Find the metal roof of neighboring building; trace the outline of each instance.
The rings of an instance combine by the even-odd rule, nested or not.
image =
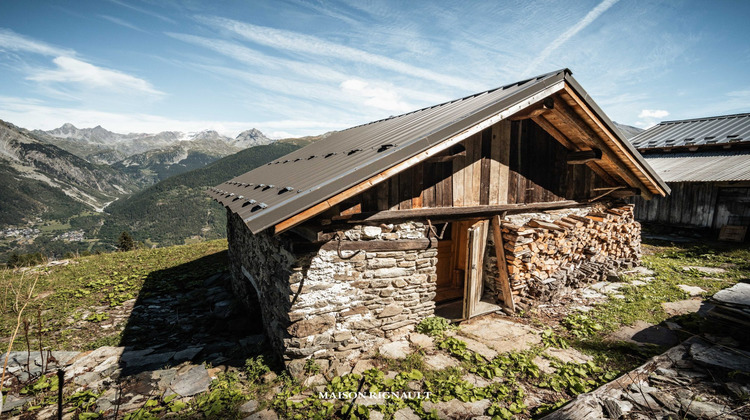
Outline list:
[[[711,182],[734,181],[745,181],[750,180],[750,151],[741,151],[725,152],[720,151],[716,152],[660,154],[646,155],[646,160],[665,182]]]
[[[657,148],[661,149],[675,147],[695,147],[725,144],[745,143],[750,142],[750,113],[736,114],[694,119],[662,122],[632,138],[631,142],[637,149],[642,150]]]
[[[623,139],[620,133],[571,76],[567,68],[516,83],[401,115],[340,131],[209,190],[208,194],[242,218],[254,234],[287,219],[352,187],[411,157],[511,109],[515,112],[540,100],[539,95],[549,95],[561,89],[567,81],[584,98],[594,111],[636,158],[644,172],[654,175],[653,171],[629,143]],[[667,187],[658,177],[654,177],[659,185]]]

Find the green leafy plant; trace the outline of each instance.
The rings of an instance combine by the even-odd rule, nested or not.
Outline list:
[[[568,315],[561,323],[570,333],[579,338],[585,338],[590,336],[603,329],[602,325],[597,322],[587,315],[579,312],[575,312]]]
[[[417,324],[415,328],[417,332],[425,334],[434,337],[441,337],[446,331],[457,328],[447,319],[436,316],[432,316],[422,320],[421,322]]]
[[[261,376],[262,376],[266,373],[270,372],[270,369],[266,363],[265,359],[263,355],[260,355],[253,358],[247,359],[245,363],[245,372],[249,381],[254,382],[258,382]]]
[[[309,375],[314,375],[320,373],[321,368],[320,367],[314,359],[311,358],[306,360],[304,367],[304,371]]]
[[[105,320],[109,319],[109,315],[105,313],[98,313],[96,314],[92,314],[87,317],[86,320],[90,322],[97,323],[101,322]]]
[[[563,349],[567,349],[569,346],[568,342],[563,338],[556,334],[554,330],[550,328],[546,328],[548,329],[543,330],[541,334],[542,344],[546,347],[554,347]]]

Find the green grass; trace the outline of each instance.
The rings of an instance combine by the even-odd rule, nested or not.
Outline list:
[[[0,297],[0,349],[7,349],[8,340],[16,324],[17,314],[13,307],[14,297],[12,290],[27,290],[37,276],[38,280],[32,299],[23,315],[31,320],[32,347],[38,347],[39,319],[41,315],[43,345],[62,350],[77,350],[91,348],[92,343],[116,345],[115,337],[121,332],[109,330],[105,335],[95,322],[88,322],[84,329],[73,332],[67,329],[80,313],[95,305],[113,309],[127,300],[146,294],[154,294],[167,289],[176,287],[175,283],[188,284],[192,281],[201,281],[213,273],[226,270],[226,240],[216,240],[188,245],[110,253],[77,258],[67,266],[39,268],[27,272],[8,270],[0,271],[0,284],[4,295]],[[25,339],[21,333],[14,344],[14,349],[19,350],[26,348]]]

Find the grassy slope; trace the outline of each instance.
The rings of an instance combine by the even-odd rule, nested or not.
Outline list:
[[[179,244],[194,236],[203,239],[211,239],[225,237],[225,213],[223,208],[212,201],[204,192],[206,187],[216,185],[297,149],[297,144],[278,143],[250,148],[216,161],[205,167],[171,177],[131,196],[114,203],[107,210],[107,219],[99,234],[100,238],[113,242],[123,230],[129,231],[137,241],[148,241],[162,245]]]
[[[586,315],[605,325],[603,329],[565,328],[550,322],[555,334],[542,342],[559,347],[562,340],[567,340],[571,346],[595,356],[591,364],[561,366],[565,373],[542,374],[532,359],[544,349],[537,348],[521,353],[503,353],[491,361],[486,361],[468,349],[455,337],[436,337],[436,343],[441,350],[462,362],[460,366],[438,371],[429,370],[423,362],[424,352],[416,352],[403,361],[375,359],[377,369],[366,372],[364,392],[377,388],[399,390],[409,382],[444,399],[458,398],[468,402],[488,398],[493,404],[486,413],[500,418],[529,417],[549,410],[571,399],[578,393],[590,389],[642,363],[654,351],[602,340],[610,330],[639,319],[657,322],[666,319],[660,302],[687,298],[675,285],[680,284],[696,285],[706,288],[707,296],[750,275],[750,250],[747,245],[733,246],[715,243],[711,246],[669,245],[662,244],[648,245],[644,263],[655,271],[655,281],[649,286],[634,287],[624,293],[626,298],[598,306]],[[32,347],[37,345],[34,334],[37,314],[43,313],[43,327],[48,330],[44,343],[54,348],[83,349],[106,343],[114,344],[118,341],[112,330],[101,330],[93,320],[90,328],[65,332],[65,320],[95,305],[117,306],[119,301],[146,293],[140,289],[145,281],[157,279],[159,287],[183,287],[226,268],[226,242],[219,240],[190,245],[84,257],[67,266],[48,268],[41,276],[27,313],[32,320]],[[198,397],[184,411],[192,414],[212,412],[226,418],[238,415],[238,406],[248,398],[257,399],[262,406],[271,407],[286,418],[335,418],[334,411],[348,408],[346,401],[335,401],[329,405],[316,397],[289,405],[290,398],[312,389],[283,376],[264,384],[257,377],[267,369],[257,358],[242,372],[218,378],[211,392]],[[6,297],[0,311],[0,334],[5,345],[16,318]],[[361,387],[359,375],[333,378],[326,391],[352,392]],[[461,377],[471,371],[486,378],[503,377],[503,382],[482,386],[471,386]],[[4,290],[12,282],[17,285],[25,278],[26,284],[35,274],[4,271],[0,277]],[[726,267],[727,272],[708,277],[682,268],[687,265]],[[378,409],[392,412],[405,405],[402,400],[392,399]],[[383,373],[390,370],[403,373],[393,380],[384,380]],[[169,401],[155,398],[154,410],[169,406]],[[524,392],[540,399],[525,406]],[[419,400],[408,405],[424,416]],[[24,349],[24,338],[17,338],[14,348]],[[267,393],[273,385],[282,390]],[[310,365],[308,373],[314,374],[316,366]],[[363,407],[356,412],[366,413],[369,408]],[[166,338],[172,331],[163,331]],[[209,404],[204,397],[216,402]]]

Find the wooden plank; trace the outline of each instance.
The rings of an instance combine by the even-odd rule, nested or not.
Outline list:
[[[463,196],[461,205],[466,206],[471,206],[478,205],[478,200],[474,201],[477,197],[473,196],[474,169],[475,171],[476,156],[475,151],[477,147],[476,141],[477,137],[476,135],[471,137],[464,142],[466,149],[467,156],[463,172],[463,184],[462,188]]]
[[[487,240],[488,226],[488,220],[483,220],[474,224],[468,231],[468,261],[466,271],[466,278],[464,286],[464,304],[463,319],[469,319],[477,314],[477,306],[482,296],[483,280],[483,266],[485,249]]]
[[[423,192],[423,172],[424,164],[420,163],[412,168],[413,173],[412,184],[412,199],[411,208],[423,208],[422,190]]]
[[[399,178],[397,174],[388,180],[389,188],[389,210],[398,210],[400,202],[399,187]]]
[[[399,181],[399,209],[412,209],[412,196],[413,198],[412,190],[413,168],[411,168],[403,172],[398,175]]]
[[[501,156],[500,144],[501,140],[501,122],[492,126],[489,172],[489,192],[488,205],[494,205],[501,204],[500,199],[500,178]],[[507,189],[507,179],[506,181],[506,191]]]
[[[474,141],[471,177],[472,177],[471,181],[470,200],[465,200],[469,206],[470,205],[475,206],[480,204],[481,179],[482,153],[481,142],[482,144],[482,134],[478,133],[475,137]]]
[[[538,211],[569,208],[580,206],[588,206],[588,203],[569,200],[564,201],[559,201],[543,203],[523,204],[508,204],[488,206],[456,207],[458,208],[444,207],[405,210],[385,211],[369,214],[363,214],[355,215],[347,219],[347,223],[376,222],[380,222],[388,220],[394,220],[414,218],[436,217],[455,216],[456,218],[487,217],[506,211],[510,214],[533,211]]]
[[[500,288],[503,296],[503,302],[506,309],[515,314],[515,304],[508,276],[507,265],[502,237],[502,223],[500,215],[496,215],[492,219],[493,237],[499,275]]]
[[[389,187],[388,183],[385,182],[377,184],[375,188],[376,189],[377,203],[377,209],[380,211],[389,209],[389,204],[388,200],[389,192]]]
[[[417,239],[413,240],[396,240],[392,241],[382,240],[356,241],[342,241],[332,240],[322,245],[319,249],[329,251],[339,249],[343,251],[354,251],[358,250],[369,251],[409,250],[422,250],[426,249],[437,248],[438,244],[436,240],[424,239]]]
[[[459,207],[464,205],[464,182],[466,169],[465,168],[469,161],[468,154],[468,149],[467,151],[467,158],[454,160],[452,164],[453,169],[451,178],[452,202],[453,206]]]
[[[573,143],[561,132],[550,122],[546,119],[542,117],[536,117],[531,119],[549,134],[563,146],[567,149],[574,151],[578,150],[578,147]]]
[[[480,190],[479,205],[489,205],[490,185],[490,168],[492,144],[492,128],[488,128],[482,132],[481,145],[481,173]]]
[[[421,194],[422,203],[422,207],[435,207],[435,189],[436,181],[435,170],[436,164],[428,163],[422,163],[423,169],[423,186]]]

